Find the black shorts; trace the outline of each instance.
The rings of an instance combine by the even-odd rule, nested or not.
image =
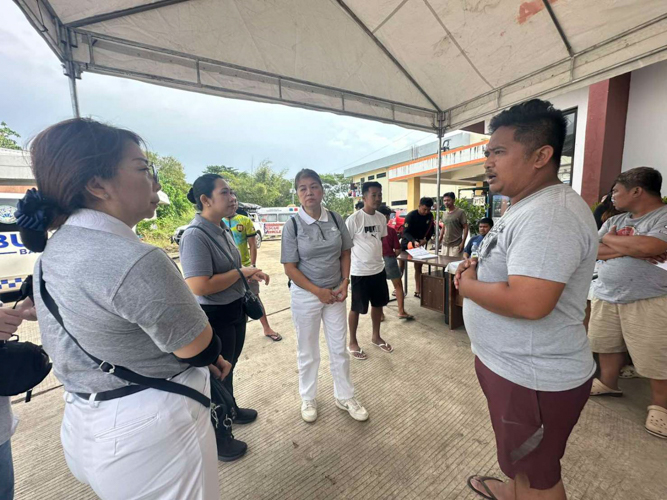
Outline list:
[[[351,276],[352,292],[351,310],[365,315],[368,311],[369,301],[372,307],[383,307],[387,305],[389,301],[389,293],[386,279],[386,272],[384,269],[381,273],[369,276]]]

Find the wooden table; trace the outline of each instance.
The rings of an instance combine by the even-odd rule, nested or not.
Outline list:
[[[429,259],[415,259],[408,252],[403,252],[396,258],[406,263],[404,275],[404,290],[407,298],[409,279],[408,275],[409,263],[417,263],[428,266],[428,273],[422,273],[421,283],[422,291],[420,302],[421,306],[444,313],[446,321],[449,325],[451,331],[463,325],[462,305],[463,301],[454,285],[454,274],[447,273],[446,269],[449,263],[462,260],[458,258],[441,256]],[[438,276],[438,270],[442,271],[442,276]],[[436,274],[432,273],[432,268],[436,269]]]

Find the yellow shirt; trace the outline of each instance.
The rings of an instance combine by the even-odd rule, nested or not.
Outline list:
[[[244,215],[238,214],[230,219],[223,219],[223,221],[231,231],[236,245],[241,256],[242,265],[245,267],[251,266],[251,261],[248,242],[248,238],[255,237],[257,233],[254,227],[253,222],[250,218]]]

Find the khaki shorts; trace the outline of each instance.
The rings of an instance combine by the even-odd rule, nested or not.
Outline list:
[[[459,249],[459,245],[450,246],[444,245],[441,248],[441,255],[448,257],[462,258],[463,254]]]
[[[260,293],[260,286],[259,282],[255,281],[248,281],[249,287],[252,292],[256,295],[258,296]]]
[[[592,351],[598,353],[616,353],[629,352],[638,373],[647,378],[661,380],[667,379],[667,296],[641,300],[626,304],[614,304],[595,298],[591,301],[591,314],[588,333]]]

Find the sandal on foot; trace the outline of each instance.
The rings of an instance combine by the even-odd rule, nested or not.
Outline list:
[[[640,377],[640,376],[636,371],[635,367],[631,365],[625,365],[620,371],[619,377],[623,379],[641,378]]]
[[[414,297],[419,298],[421,297],[421,293],[419,292],[414,292]]]
[[[399,315],[398,318],[402,320],[413,320],[414,318],[414,316],[410,314],[407,314],[403,316]]]
[[[469,488],[480,496],[488,500],[498,500],[496,496],[492,492],[485,482],[493,480],[494,481],[498,481],[502,483],[503,481],[497,478],[488,476],[483,476],[473,475],[468,478],[467,483]],[[477,480],[481,484],[485,491],[481,491],[475,488],[472,484],[472,480]]]
[[[357,351],[350,350],[349,346],[347,349],[348,352],[354,359],[359,360],[367,360],[368,357],[365,352],[361,348]]]
[[[615,390],[608,387],[599,380],[600,379],[595,378],[591,387],[590,396],[598,396],[621,397],[624,393],[620,390]]]
[[[394,349],[393,348],[390,344],[386,343],[386,342],[381,344],[377,344],[373,342],[372,343],[372,344],[387,353],[392,353]]]
[[[271,339],[272,341],[277,342],[282,340],[282,336],[280,334],[276,333],[269,335],[264,335],[267,337]]]
[[[667,439],[667,409],[661,407],[656,405],[652,405],[647,408],[648,412],[647,419],[645,425],[645,429],[652,435],[660,438]]]

